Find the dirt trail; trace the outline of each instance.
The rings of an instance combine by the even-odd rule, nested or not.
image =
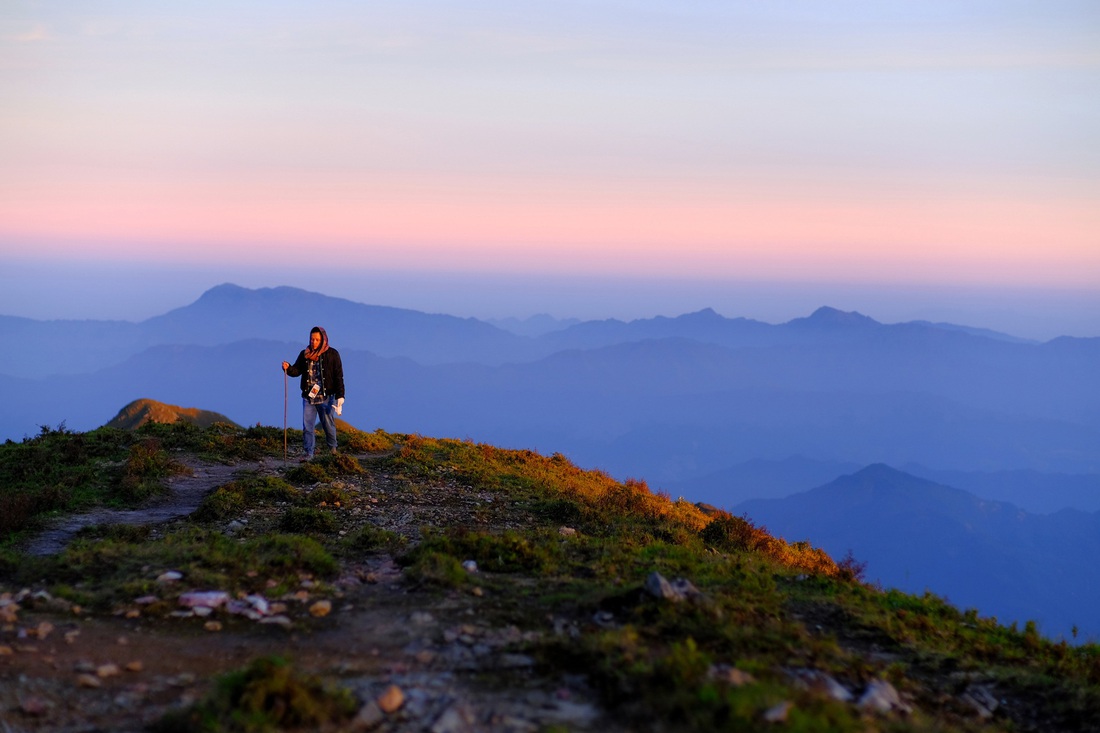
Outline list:
[[[535,661],[521,652],[528,640],[556,632],[552,618],[542,628],[521,630],[508,621],[490,621],[493,596],[410,586],[390,556],[379,553],[344,564],[337,579],[322,589],[306,579],[295,593],[283,599],[291,625],[263,624],[219,611],[209,618],[179,618],[126,613],[131,603],[112,616],[94,616],[61,607],[49,595],[31,588],[14,623],[0,628],[0,733],[67,733],[99,731],[143,731],[170,710],[190,704],[208,692],[217,676],[267,654],[291,658],[296,668],[338,682],[364,703],[377,699],[391,684],[399,687],[406,700],[399,710],[363,730],[396,733],[431,730],[440,733],[529,733],[555,725],[571,730],[615,733],[624,729],[604,715],[582,677],[540,674]],[[340,511],[347,531],[366,524],[414,537],[423,525],[480,524],[474,515],[495,503],[490,495],[463,489],[444,477],[411,490],[379,468],[374,456],[362,455],[366,474],[340,484],[355,497],[353,507]],[[96,511],[57,523],[33,540],[31,551],[39,555],[59,551],[81,527],[107,523],[147,524],[173,521],[193,512],[207,493],[246,469],[278,475],[284,466],[281,460],[229,465],[192,464],[194,475],[174,478],[170,498],[138,511]],[[272,520],[254,511],[242,519],[253,533]],[[310,608],[316,601],[331,601],[331,612],[315,617]],[[516,522],[506,509],[496,521]]]
[[[187,516],[196,510],[206,495],[215,488],[230,481],[237,472],[261,467],[263,462],[248,462],[232,464],[203,463],[193,461],[184,463],[193,471],[190,475],[182,475],[170,478],[167,482],[170,494],[156,499],[146,507],[130,510],[99,509],[82,514],[66,517],[50,525],[28,543],[25,552],[35,556],[51,555],[61,551],[82,528],[96,525],[117,524],[139,525],[144,524],[158,524]]]

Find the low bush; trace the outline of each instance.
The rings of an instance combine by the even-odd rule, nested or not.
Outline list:
[[[157,733],[262,733],[279,730],[320,730],[345,722],[356,712],[358,705],[353,695],[345,688],[327,685],[318,678],[298,671],[291,662],[279,657],[261,657],[242,670],[225,675],[218,679],[212,692],[202,701],[184,710],[171,712],[150,728]]]
[[[302,533],[329,534],[335,532],[339,526],[335,517],[329,512],[321,509],[310,507],[291,507],[286,510],[279,519],[278,526],[284,532]]]

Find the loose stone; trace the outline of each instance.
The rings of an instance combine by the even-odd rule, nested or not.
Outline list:
[[[80,687],[93,689],[101,687],[102,685],[100,678],[90,674],[85,673],[77,676],[77,685]]]
[[[401,689],[396,685],[391,685],[375,700],[378,706],[385,714],[391,714],[397,711],[404,703],[404,695]]]
[[[779,723],[786,722],[789,712],[793,705],[790,701],[784,701],[766,710],[763,717],[765,721],[771,723]]]

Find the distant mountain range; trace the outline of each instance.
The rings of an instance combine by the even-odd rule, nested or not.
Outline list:
[[[956,324],[882,324],[864,315],[823,307],[806,317],[776,325],[704,311],[673,317],[569,323],[546,317],[497,323],[358,303],[286,287],[253,290],[222,284],[187,306],[139,323],[107,321],[40,321],[0,316],[0,337],[31,357],[0,365],[0,438],[19,440],[44,426],[88,430],[117,418],[118,407],[140,399],[216,410],[237,424],[281,425],[285,410],[292,428],[301,420],[296,380],[285,380],[279,362],[295,358],[313,325],[323,325],[343,357],[347,392],[344,417],[359,427],[464,439],[565,455],[579,465],[633,478],[692,500],[745,511],[788,539],[809,539],[840,558],[850,549],[885,583],[919,591],[927,587],[961,605],[973,604],[1009,619],[1042,616],[1044,632],[1065,634],[1082,619],[1081,598],[1097,607],[1095,584],[1086,563],[1096,557],[1097,515],[1100,504],[1100,338],[1058,338],[1042,344]],[[1066,614],[1047,606],[1047,598],[1066,607]]]
[[[538,335],[523,336],[477,320],[355,303],[287,287],[252,290],[226,284],[210,290],[192,304],[142,322],[44,321],[0,317],[0,336],[8,343],[33,345],[34,372],[10,360],[0,391],[7,407],[0,417],[0,437],[17,439],[63,421],[75,429],[87,429],[107,422],[120,405],[143,396],[168,403],[213,406],[240,424],[282,422],[283,385],[278,363],[301,350],[311,325],[324,325],[346,361],[349,411],[360,425],[489,441],[498,445],[564,452],[579,463],[691,492],[705,478],[752,460],[782,461],[794,456],[847,467],[879,462],[961,472],[1033,471],[1043,475],[1093,475],[1100,468],[1100,339],[1062,338],[1039,344],[953,324],[910,323],[886,325],[860,314],[822,308],[807,317],[776,325],[704,311],[677,317],[567,324],[539,318]],[[708,498],[721,506],[720,487],[712,482]]]
[[[1095,641],[1100,638],[1100,576],[1096,571],[1096,559],[1100,554],[1100,513],[1065,510],[1042,517],[1030,514],[1009,503],[984,501],[973,495],[881,465],[872,465],[813,489],[781,499],[756,499],[740,503],[733,509],[789,541],[808,539],[837,558],[849,552],[866,563],[866,578],[918,595],[927,590],[945,597],[960,609],[976,608],[1004,623],[1037,621],[1042,634],[1073,640],[1075,628]]]

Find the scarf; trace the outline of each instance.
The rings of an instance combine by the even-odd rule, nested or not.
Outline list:
[[[318,326],[311,329],[311,334],[314,332],[319,332],[321,337],[321,343],[316,351],[312,350],[308,344],[304,352],[305,358],[311,361],[318,361],[322,354],[326,352],[329,348],[329,344],[327,334],[324,328]]]

